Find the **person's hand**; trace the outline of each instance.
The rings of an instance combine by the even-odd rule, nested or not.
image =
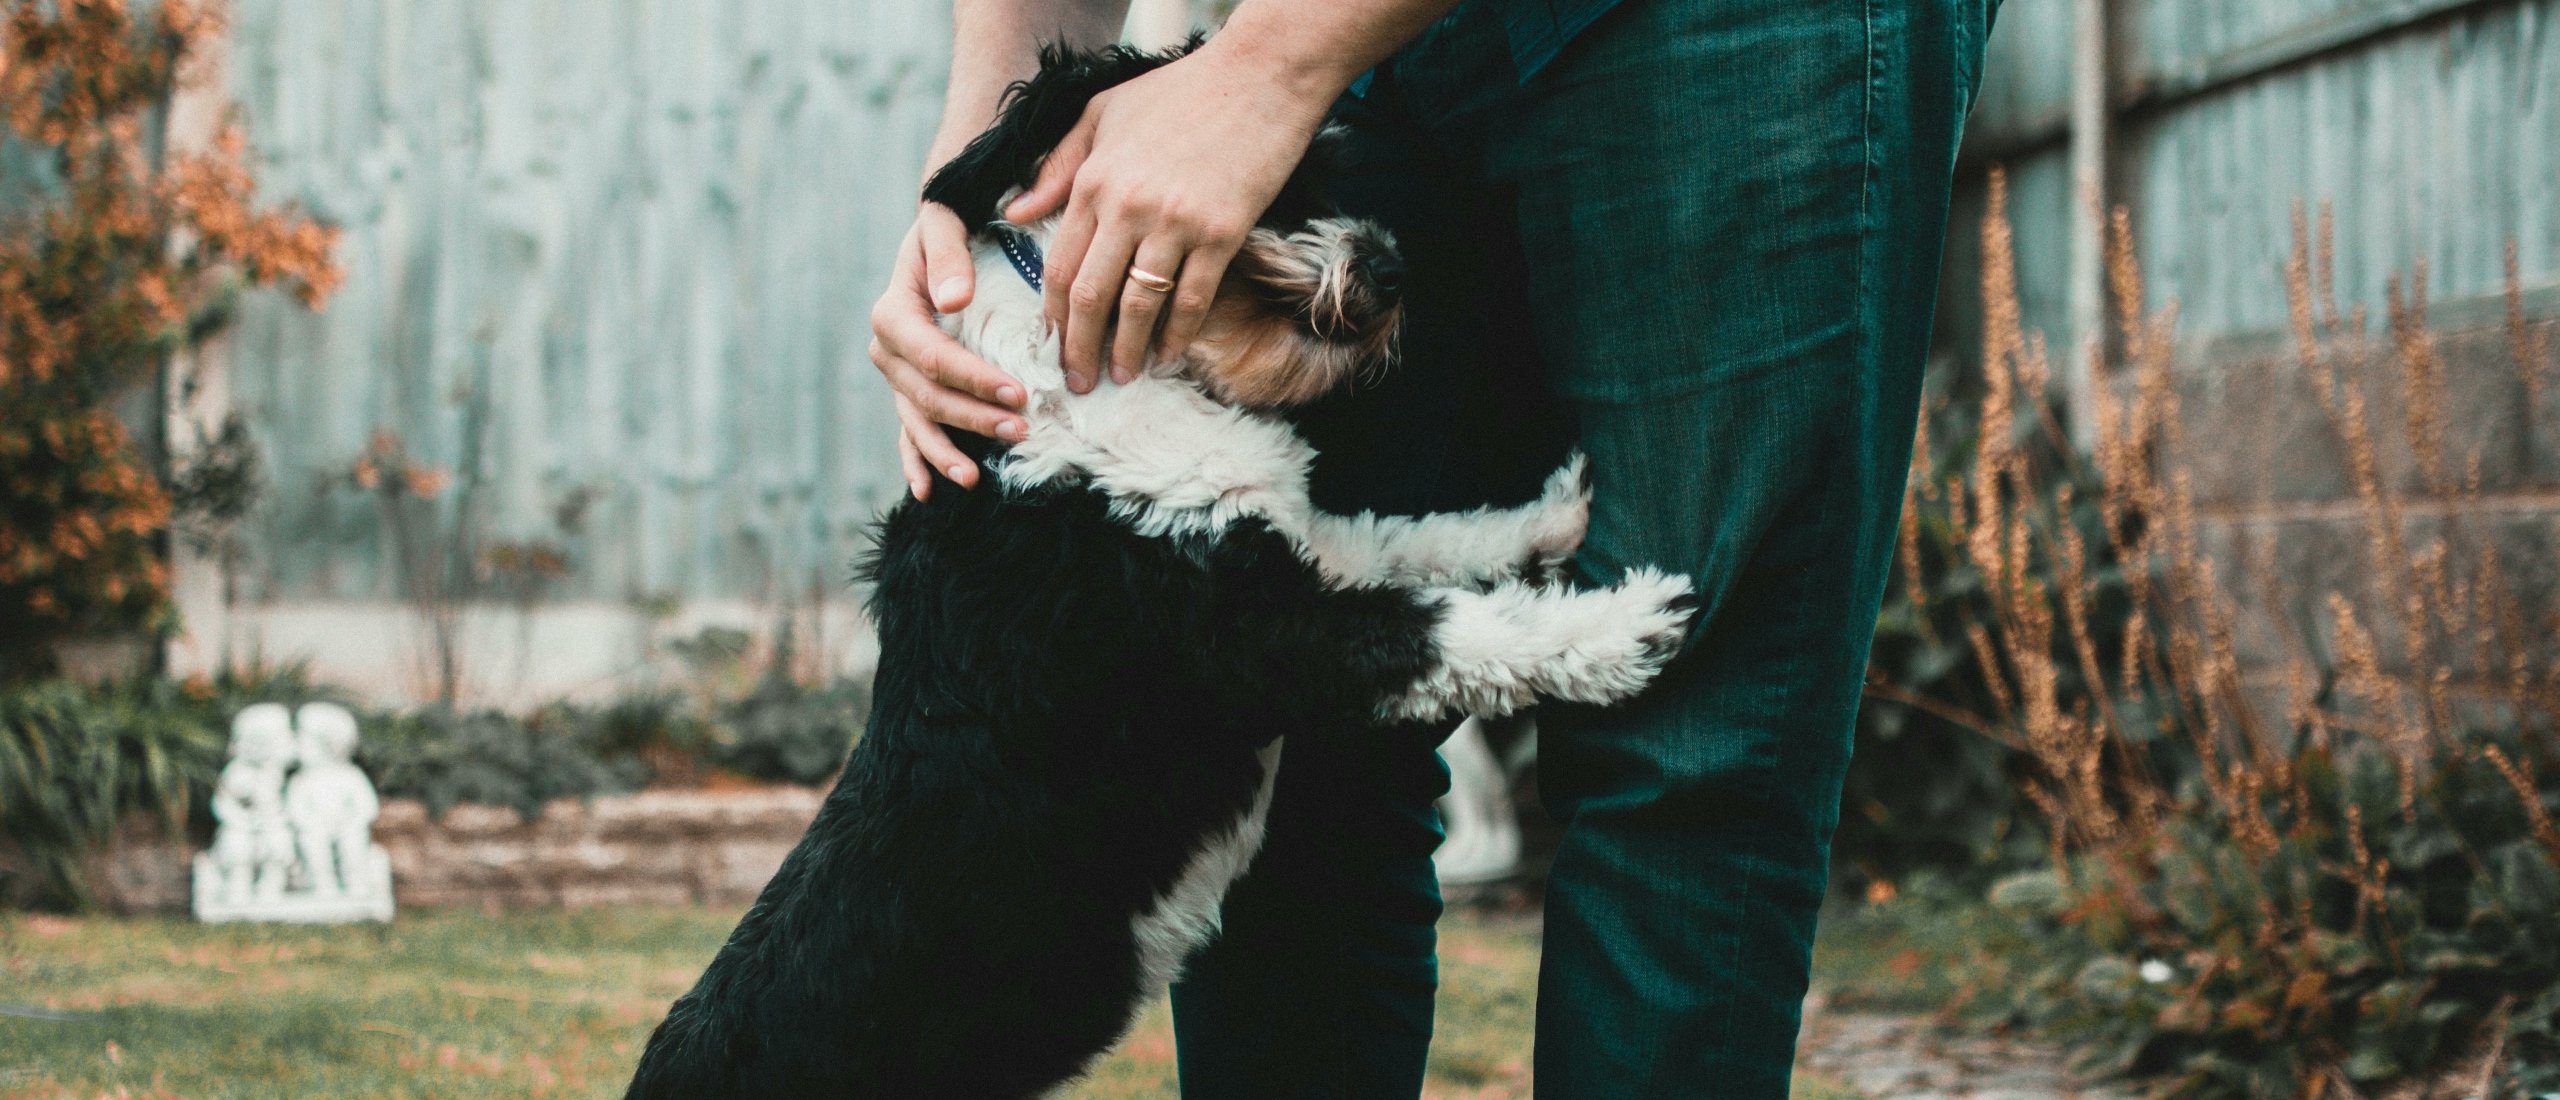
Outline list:
[[[1105,92],[1091,101],[1078,124],[1047,158],[1034,185],[1009,206],[1005,215],[1015,222],[1032,222],[1065,208],[1047,255],[1044,307],[1053,325],[1062,325],[1064,366],[1070,390],[1090,391],[1105,362],[1105,338],[1118,314],[1107,358],[1114,381],[1129,382],[1144,365],[1153,335],[1157,358],[1177,357],[1198,331],[1228,263],[1302,157],[1338,87],[1276,79],[1245,56],[1220,50],[1224,36],[1181,59]],[[1174,280],[1170,290],[1150,288],[1132,270]]]
[[[951,442],[944,424],[1010,443],[1025,438],[1024,387],[968,351],[937,327],[935,313],[952,313],[966,306],[974,294],[974,276],[965,227],[949,208],[921,203],[916,221],[900,246],[889,286],[872,310],[869,356],[891,386],[901,431],[898,445],[903,473],[915,500],[927,499],[936,469],[963,488],[974,487],[980,468]]]

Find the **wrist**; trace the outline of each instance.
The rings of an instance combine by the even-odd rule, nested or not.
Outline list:
[[[1312,120],[1321,117],[1368,65],[1346,55],[1346,51],[1321,49],[1304,36],[1281,33],[1258,33],[1259,27],[1230,24],[1200,48],[1201,61],[1212,61],[1232,74],[1239,86],[1270,90]]]

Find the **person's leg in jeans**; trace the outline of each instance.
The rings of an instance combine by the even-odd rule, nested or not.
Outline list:
[[[1988,17],[1984,0],[1635,0],[1604,18],[1528,85],[1493,137],[1492,176],[1516,188],[1540,345],[1560,395],[1575,405],[1596,488],[1592,530],[1576,566],[1591,584],[1649,564],[1691,575],[1703,608],[1687,649],[1645,695],[1620,709],[1549,708],[1542,723],[1541,788],[1565,830],[1549,884],[1535,1060],[1540,1096],[1613,1100],[1656,1097],[1774,1100],[1785,1097],[1851,729],[1893,539],[1916,415],[1957,134]]]
[[[1433,806],[1448,780],[1433,748],[1449,731],[1436,727],[1309,730],[1286,741],[1265,848],[1225,902],[1221,936],[1189,963],[1173,997],[1183,1095],[1189,1100],[1365,1100],[1419,1095],[1431,1029],[1436,973],[1434,925],[1440,909],[1430,857],[1441,836]],[[1415,514],[1531,500],[1570,445],[1568,410],[1545,396],[1526,320],[1517,247],[1510,226],[1508,202],[1487,191],[1456,186],[1465,177],[1431,138],[1388,110],[1357,100],[1344,106],[1351,129],[1336,197],[1350,211],[1378,219],[1396,233],[1408,265],[1401,363],[1298,416],[1301,429],[1320,450],[1311,493],[1329,511]]]
[[[1353,199],[1405,237],[1414,299],[1404,364],[1304,420],[1319,459],[1318,503],[1403,513],[1524,496],[1475,484],[1553,465],[1553,432],[1576,425],[1595,474],[1594,527],[1578,566],[1600,584],[1638,563],[1689,573],[1701,585],[1702,625],[1674,667],[1642,699],[1615,711],[1549,708],[1542,723],[1542,780],[1565,830],[1549,893],[1536,1062],[1542,1096],[1759,1099],[1785,1096],[1851,721],[1900,500],[1961,108],[1987,21],[1984,0],[1628,0],[1524,84],[1497,18],[1462,7],[1385,66],[1356,110]],[[1327,814],[1285,762],[1270,847],[1227,905],[1228,930],[1176,991],[1186,1096],[1412,1096],[1419,1086],[1428,931],[1374,903],[1374,884],[1429,875],[1418,834],[1363,826],[1382,819],[1356,794]]]

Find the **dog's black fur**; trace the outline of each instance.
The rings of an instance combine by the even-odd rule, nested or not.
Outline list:
[[[883,652],[871,723],[817,819],[703,977],[652,1038],[629,1095],[656,1098],[763,1097],[1002,1098],[1036,1095],[1076,1075],[1123,1031],[1141,995],[1131,919],[1168,891],[1210,832],[1232,826],[1262,784],[1256,752],[1283,734],[1366,714],[1429,664],[1432,609],[1396,589],[1331,590],[1280,535],[1249,521],[1214,539],[1143,538],[1107,515],[1104,498],[1081,487],[1021,499],[944,484],[928,503],[902,505],[888,519],[872,570]]]
[[[1400,588],[1332,586],[1267,524],[1243,519],[1210,536],[1145,538],[1109,514],[1107,497],[1088,486],[966,491],[942,481],[926,502],[903,502],[886,517],[868,573],[882,650],[870,723],[818,817],[699,981],[651,1038],[628,1095],[641,1098],[816,1097],[983,1100],[1038,1095],[1077,1075],[1124,1030],[1144,993],[1132,921],[1169,891],[1208,838],[1232,827],[1258,797],[1264,774],[1257,753],[1288,732],[1361,721],[1432,666],[1438,607]],[[925,194],[983,229],[1006,191],[1025,184],[1092,95],[1169,58],[1109,49],[1093,55],[1044,54],[1044,74],[1015,91],[999,124],[935,177]],[[1314,201],[1310,187],[1293,185],[1282,220]],[[971,438],[981,457],[999,449]]]

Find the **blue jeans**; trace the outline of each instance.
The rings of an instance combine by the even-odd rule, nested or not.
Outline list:
[[[1382,382],[1308,410],[1300,424],[1321,451],[1314,492],[1328,509],[1415,512],[1525,499],[1570,446],[1592,458],[1593,527],[1575,566],[1588,584],[1652,563],[1693,577],[1703,610],[1687,647],[1646,696],[1618,709],[1548,707],[1542,713],[1541,790],[1564,831],[1549,882],[1534,1069],[1543,1097],[1785,1098],[1861,678],[1893,541],[1916,416],[1957,138],[1991,16],[1990,0],[1627,0],[1526,84],[1515,78],[1499,21],[1465,4],[1392,58],[1342,111],[1351,129],[1343,203],[1395,230],[1410,266],[1404,362]],[[1184,1093],[1189,1097],[1408,1097],[1418,1094],[1430,1029],[1433,798],[1445,784],[1424,730],[1294,736],[1286,747],[1267,850],[1227,904],[1226,930],[1174,993]]]

